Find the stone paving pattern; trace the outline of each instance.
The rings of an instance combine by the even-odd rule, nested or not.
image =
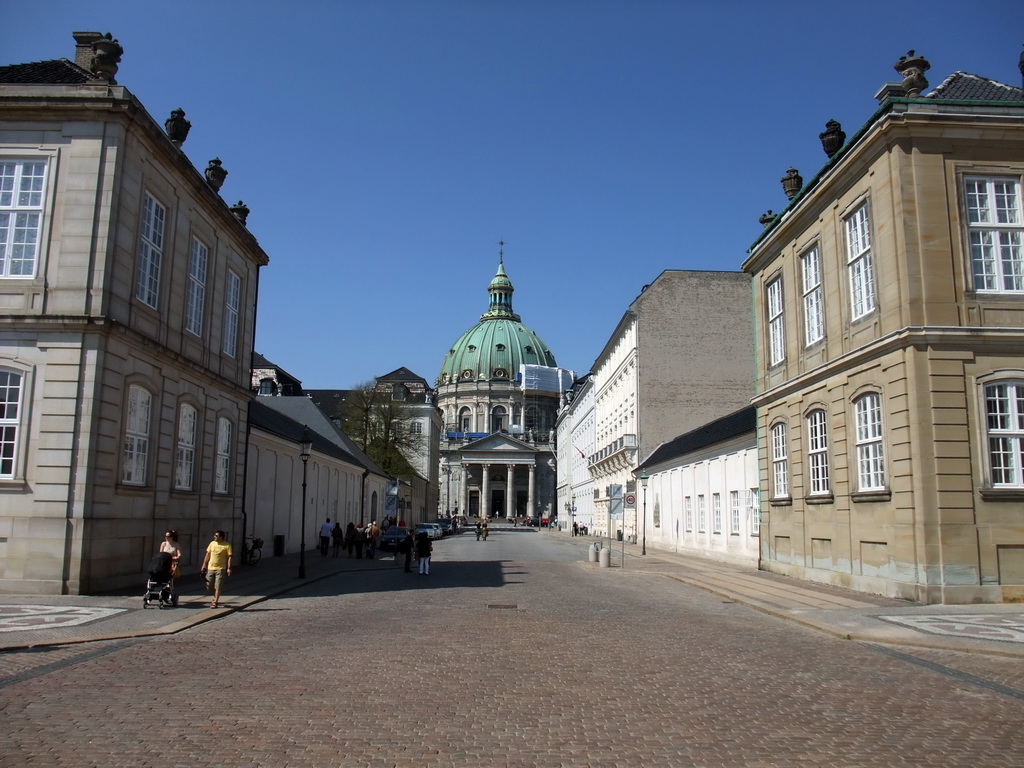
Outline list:
[[[391,568],[341,574],[178,634],[0,653],[1,766],[292,766],[587,768],[634,766],[1020,766],[1024,747],[1024,659],[943,650],[901,648],[896,656],[880,646],[837,639],[644,568],[598,569],[576,563],[565,542],[542,536],[496,535],[483,545],[463,536],[437,544],[431,576],[422,577]]]

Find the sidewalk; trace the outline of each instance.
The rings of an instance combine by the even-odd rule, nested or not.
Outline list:
[[[624,572],[656,573],[785,620],[794,622],[842,639],[880,644],[987,654],[1024,658],[1024,604],[928,605],[799,580],[747,567],[647,547],[647,555],[642,555],[640,545],[592,537],[576,537],[554,530],[547,532],[578,543],[584,553],[594,541],[612,549],[611,569]],[[583,554],[584,563],[591,568],[600,568]]]
[[[795,622],[839,638],[879,644],[982,653],[1024,658],[1024,604],[952,606],[925,605],[806,582],[745,567],[654,549],[642,556],[640,545],[613,542],[611,568],[601,570],[628,578],[634,575],[657,575],[692,586],[785,620]],[[0,596],[0,651],[175,633],[339,573],[402,568],[402,561],[385,552],[378,560],[322,557],[312,549],[305,556],[306,578],[298,579],[299,555],[265,556],[257,566],[238,569],[228,578],[220,608],[213,609],[198,574],[187,575],[178,581],[179,608],[141,610],[142,582],[136,589],[100,596]],[[588,561],[588,547],[599,538],[575,537],[553,530],[543,532],[579,548],[580,568],[599,570],[599,565]]]

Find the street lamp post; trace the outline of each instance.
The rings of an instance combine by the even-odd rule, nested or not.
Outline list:
[[[644,469],[639,477],[643,491],[643,505],[642,548],[641,554],[646,556],[646,494],[649,477]]]
[[[575,496],[573,493],[571,504],[572,502],[571,513],[571,520],[570,522],[573,527],[574,532],[577,530],[575,520],[577,510]]]
[[[306,502],[307,484],[307,469],[312,447],[312,435],[307,426],[303,424],[303,432],[300,441],[300,456],[303,466],[301,517],[300,542],[300,552],[298,578],[306,578],[305,561]]]
[[[446,476],[446,493],[445,498],[446,516],[451,517],[450,487],[451,475],[452,470],[449,463],[446,461],[443,470]]]

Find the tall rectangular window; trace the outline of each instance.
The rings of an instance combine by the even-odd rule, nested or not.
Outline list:
[[[193,237],[190,255],[186,311],[186,330],[197,336],[202,336],[203,330],[205,297],[208,255],[208,248],[199,240]]]
[[[784,498],[789,496],[788,479],[788,458],[787,427],[785,423],[778,423],[771,428],[772,441],[772,498]]]
[[[985,386],[988,446],[991,482],[994,487],[1024,488],[1024,382],[1002,382]]]
[[[810,495],[827,494],[831,492],[830,483],[827,429],[825,411],[820,409],[811,412],[807,417],[808,443],[807,456],[809,473]]]
[[[712,496],[712,517],[713,533],[720,534],[722,530],[722,515],[721,494],[715,492]]]
[[[181,405],[179,412],[178,437],[175,473],[175,488],[181,490],[192,490],[193,486],[197,427],[197,410],[191,405],[186,403]]]
[[[852,318],[856,320],[872,312],[876,307],[873,261],[867,205],[865,202],[845,220]]]
[[[1001,293],[1024,293],[1024,218],[1018,181],[1013,179],[969,178],[964,181],[968,226],[968,236],[972,263],[974,290]]]
[[[769,365],[775,365],[782,362],[785,358],[785,342],[782,285],[781,278],[777,278],[767,286],[768,331],[769,335]]]
[[[225,301],[223,341],[223,352],[228,355],[235,358],[237,351],[239,319],[241,296],[241,279],[236,273],[228,271],[225,295]]]
[[[750,520],[750,524],[751,536],[759,536],[760,520],[760,498],[759,489],[753,487],[748,494],[748,512]]]
[[[692,497],[686,496],[684,499],[685,527],[685,531],[693,531],[693,510]]]
[[[36,275],[46,173],[46,162],[6,160],[0,163],[0,277],[32,278]]]
[[[739,535],[741,530],[741,509],[740,492],[736,490],[730,492],[731,525],[730,530],[731,535]]]
[[[698,531],[702,533],[706,531],[706,501],[705,496],[702,494],[697,496],[697,513]]]
[[[149,194],[144,193],[143,210],[138,256],[136,297],[145,304],[154,308],[158,308],[162,259],[166,218],[166,209]]]
[[[15,371],[0,369],[0,478],[14,478],[17,468],[17,455],[20,429],[22,386],[23,376]]]
[[[215,493],[226,494],[230,492],[232,441],[233,425],[228,419],[219,417],[218,421],[215,466]]]
[[[862,491],[885,489],[883,437],[880,398],[879,394],[871,393],[858,398],[855,402],[856,446],[858,477],[858,489]]]
[[[819,251],[817,245],[804,254],[801,258],[802,288],[803,298],[805,346],[810,346],[823,338],[824,332],[823,306]]]
[[[152,394],[141,386],[131,385],[128,394],[128,404],[122,462],[123,463],[122,482],[129,485],[146,485],[151,422]]]

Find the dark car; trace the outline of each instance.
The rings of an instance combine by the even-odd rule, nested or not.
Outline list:
[[[408,528],[401,526],[393,525],[388,527],[382,534],[379,546],[381,550],[393,551],[397,549],[398,544],[405,538],[408,532]]]
[[[449,518],[441,518],[436,521],[441,527],[442,532],[443,536],[447,536],[454,533],[454,528],[453,521]]]
[[[534,527],[540,527],[541,522],[541,518],[537,515],[527,519],[527,525]]]

